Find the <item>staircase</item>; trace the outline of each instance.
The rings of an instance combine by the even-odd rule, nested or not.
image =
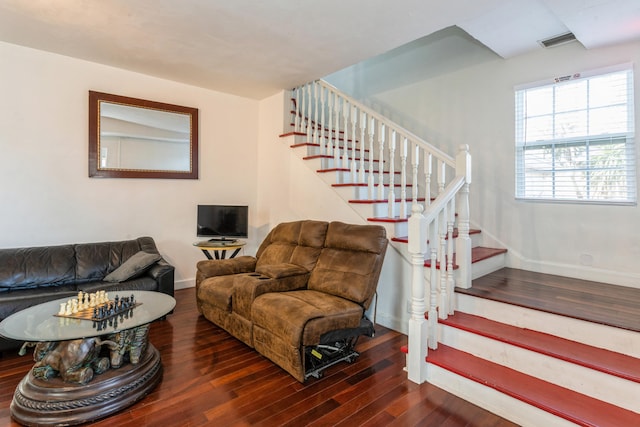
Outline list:
[[[629,352],[625,343],[640,339],[640,334],[503,304],[453,291],[470,287],[472,280],[503,268],[506,249],[485,247],[481,230],[470,228],[468,198],[471,159],[466,146],[462,146],[456,157],[450,157],[320,80],[295,89],[292,94],[292,129],[281,136],[301,160],[339,194],[364,220],[385,226],[393,246],[412,267],[410,318],[408,327],[407,364],[408,378],[417,383],[427,381],[524,426],[640,426],[640,350]],[[589,336],[616,336],[615,344],[608,347],[600,341],[590,343]],[[554,325],[551,331],[540,325]]]
[[[369,197],[367,184],[355,182],[350,182],[352,173],[348,168],[337,168],[333,157],[320,154],[321,146],[307,141],[307,134],[296,132],[290,132],[280,136],[287,141],[298,157],[304,161],[308,167],[317,172],[322,179],[347,203],[366,221],[384,226],[387,230],[392,245],[409,261],[411,256],[408,250],[408,218],[394,217],[388,217],[388,178],[385,178],[384,188],[381,199]],[[481,277],[504,266],[506,249],[486,247],[482,246],[481,230],[472,228],[469,232],[472,243],[471,251],[472,273],[471,278]],[[431,265],[431,259],[424,259],[424,268],[429,269]],[[453,257],[453,270],[459,270],[454,252]],[[401,199],[394,202],[396,211],[400,210]],[[454,228],[452,235],[453,240],[458,237],[458,229]],[[411,198],[411,186],[407,186],[408,197]],[[419,202],[424,203],[424,198],[418,198]],[[440,269],[439,262],[435,268]],[[341,143],[345,142],[340,138]],[[387,175],[388,171],[383,172]]]

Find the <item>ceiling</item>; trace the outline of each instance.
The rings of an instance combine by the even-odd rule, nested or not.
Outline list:
[[[586,49],[640,39],[640,0],[394,0],[208,0],[0,0],[0,40],[232,94],[258,99],[321,77],[433,34],[456,25],[503,59],[541,48],[539,40],[572,31]],[[450,57],[460,54],[453,49]]]

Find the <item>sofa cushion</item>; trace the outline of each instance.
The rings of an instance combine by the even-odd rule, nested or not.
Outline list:
[[[101,280],[109,273],[114,270],[135,254],[141,250],[139,242],[136,238],[136,240],[79,244],[75,245],[77,265],[76,268],[76,279],[80,281],[85,280]],[[146,250],[150,253],[157,253],[157,250]]]
[[[154,264],[162,258],[158,253],[148,253],[143,251],[139,251],[129,258],[117,268],[105,277],[103,281],[119,283],[136,277],[141,275]]]
[[[198,300],[202,301],[206,301],[206,303],[221,310],[231,312],[231,307],[232,291],[234,281],[224,276],[216,276],[203,280],[197,288],[196,292]]]
[[[354,225],[337,222],[332,222],[328,227],[326,242],[315,268],[312,272],[307,288],[345,298],[362,305],[366,306],[371,299],[377,285],[380,266],[383,261],[387,244],[386,232],[384,228],[376,225]]]
[[[308,280],[309,273],[298,267],[300,274],[284,275],[278,278],[273,278],[256,273],[252,273],[234,276],[233,280],[231,300],[233,312],[248,319],[251,319],[251,306],[256,297],[265,293],[274,292],[283,292],[304,289]]]
[[[305,220],[279,224],[270,232],[261,245],[257,253],[257,268],[263,265],[286,263],[290,263],[302,266],[309,271],[313,269],[324,243],[328,223],[323,221]]]
[[[53,287],[25,289],[15,292],[7,292],[2,294],[2,304],[0,304],[0,320],[4,319],[12,314],[32,306],[42,303],[60,298],[69,298],[77,296],[77,287],[73,284],[67,284]],[[53,315],[56,313],[50,313]]]
[[[8,249],[0,249],[0,291],[56,286],[61,284],[73,282],[75,278],[75,264],[74,249],[72,245],[63,245],[59,246]]]
[[[256,298],[252,305],[251,316],[255,325],[267,330],[292,346],[311,345],[318,344],[322,334],[338,329],[353,328],[358,326],[364,311],[362,307],[348,300],[321,292],[309,290],[299,290],[287,292],[266,293]]]
[[[93,282],[88,282],[77,286],[78,290],[82,290],[84,292],[91,293],[103,290],[108,291],[111,299],[115,295],[114,292],[122,292],[119,296],[127,296],[126,291],[136,290],[151,291],[158,291],[158,282],[148,275],[146,275],[118,283],[101,281]]]

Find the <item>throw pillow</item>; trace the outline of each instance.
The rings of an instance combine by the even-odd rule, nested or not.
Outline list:
[[[150,253],[142,251],[139,251],[128,259],[115,270],[109,274],[104,279],[104,281],[113,282],[122,282],[136,277],[142,274],[155,263],[161,259],[160,255],[156,253]]]

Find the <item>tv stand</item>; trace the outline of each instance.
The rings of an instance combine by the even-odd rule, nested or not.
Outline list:
[[[216,243],[217,242],[223,242],[234,243],[238,240],[237,239],[221,237],[217,237],[209,239],[208,238],[208,242]]]
[[[245,245],[246,241],[240,241],[228,239],[223,240],[219,239],[213,239],[193,243],[195,244],[193,245],[199,247],[208,259],[225,259],[227,250],[235,250],[231,254],[229,258],[235,257]],[[214,257],[212,257],[209,251],[213,252]]]

